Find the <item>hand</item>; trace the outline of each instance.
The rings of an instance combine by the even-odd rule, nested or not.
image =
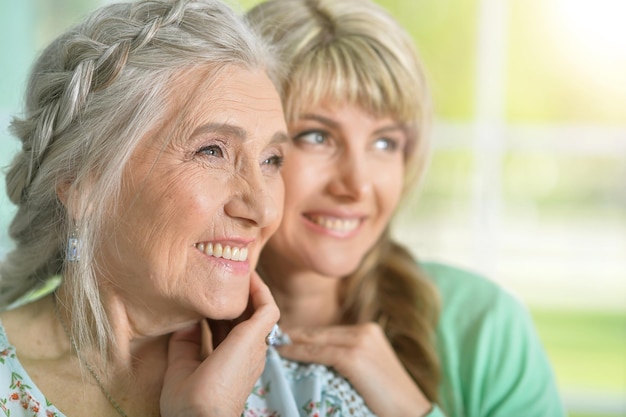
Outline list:
[[[372,411],[380,417],[409,416],[425,416],[431,408],[431,404],[401,364],[380,326],[374,323],[367,324],[347,326],[336,326],[310,329],[288,329],[286,332],[292,340],[292,344],[278,347],[280,354],[286,358],[297,361],[318,363],[333,367],[350,382]]]
[[[269,290],[256,273],[253,272],[250,287],[250,306],[252,311],[249,317],[237,323],[215,348],[212,334],[205,320],[191,328],[173,333],[169,342],[168,361],[160,402],[162,417],[199,417],[240,416],[254,384],[261,374],[265,363],[266,346],[265,338],[279,318],[279,312]]]

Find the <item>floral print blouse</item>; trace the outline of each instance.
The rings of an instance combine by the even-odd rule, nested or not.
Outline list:
[[[241,417],[320,417],[324,416],[343,417],[355,416],[362,417],[374,416],[365,405],[363,400],[346,380],[330,369],[321,365],[297,363],[281,358],[271,346],[268,350],[265,372],[255,385]],[[18,359],[14,347],[9,344],[4,328],[0,325],[0,417],[66,417],[50,403],[30,378]]]
[[[21,364],[16,355],[14,347],[9,344],[4,328],[0,325],[0,417],[63,417],[63,414],[58,411],[45,397],[32,381]]]

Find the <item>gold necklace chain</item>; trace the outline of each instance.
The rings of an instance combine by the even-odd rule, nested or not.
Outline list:
[[[79,361],[83,363],[96,382],[102,392],[111,405],[121,417],[128,417],[126,413],[122,409],[118,403],[114,400],[91,365],[85,360],[83,360],[74,339],[71,335],[59,311],[56,292],[53,296],[53,301],[55,314],[61,324],[63,329],[78,357]]]

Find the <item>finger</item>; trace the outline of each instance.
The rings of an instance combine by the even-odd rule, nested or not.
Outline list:
[[[269,288],[255,271],[251,274],[250,289],[250,300],[255,313],[261,310],[267,309],[269,315],[278,315],[279,312],[273,297]],[[278,316],[273,317],[275,324],[278,320]]]
[[[250,299],[247,308],[241,316],[234,320],[225,321],[223,320],[208,320],[213,340],[213,349],[220,345],[237,325],[245,322],[255,317],[251,323],[245,324],[233,335],[229,338],[237,337],[237,333],[246,332],[250,332],[250,337],[259,340],[264,338],[271,329],[266,331],[268,326],[273,327],[278,320],[278,310],[273,298],[268,288],[263,282],[255,271],[251,276],[250,287]],[[244,339],[248,340],[248,336]]]
[[[212,331],[209,326],[209,323],[207,319],[200,320],[201,336],[201,343],[200,360],[206,359],[213,351],[213,335]]]
[[[322,327],[290,328],[285,331],[291,339],[294,344],[309,344],[332,345],[346,347],[377,344],[386,339],[384,332],[380,326],[374,323],[365,323],[358,325],[332,326]]]
[[[201,330],[199,325],[195,323],[195,325],[183,330],[177,331],[172,334],[169,341],[168,358],[168,364],[171,365],[177,362],[198,362],[201,349]]]
[[[339,368],[338,371],[346,367],[346,362],[352,361],[355,357],[351,352],[349,348],[317,344],[292,344],[290,345],[284,345],[277,348],[281,356],[294,361],[309,363],[316,363],[332,367]]]
[[[251,332],[251,337],[257,337],[261,336],[263,340],[277,322],[279,318],[279,310],[269,289],[256,272],[253,272],[251,277],[250,286],[250,304],[252,308],[252,313],[248,319],[242,322],[233,328],[233,331],[242,331]]]
[[[212,346],[213,350],[225,339],[230,331],[234,325],[234,320],[215,320],[209,319],[207,320],[212,336]]]

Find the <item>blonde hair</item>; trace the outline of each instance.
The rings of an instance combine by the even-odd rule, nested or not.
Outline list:
[[[117,206],[124,167],[140,140],[162,123],[171,104],[169,97],[177,76],[192,68],[206,67],[208,76],[215,76],[224,66],[231,65],[262,69],[280,86],[279,68],[266,45],[231,8],[218,0],[143,0],[106,6],[94,12],[83,22],[54,40],[43,52],[35,64],[29,80],[23,117],[13,118],[11,130],[22,141],[22,149],[15,157],[6,175],[7,194],[18,209],[8,232],[16,244],[0,267],[0,306],[6,307],[53,276],[61,273],[69,293],[72,329],[79,346],[93,344],[106,354],[113,342],[107,318],[99,297],[97,271],[107,266],[94,263],[94,257],[107,218]],[[65,260],[65,244],[73,233],[80,241],[80,261],[70,263]],[[56,193],[65,187],[64,206]]]
[[[404,195],[411,190],[423,172],[429,149],[427,132],[432,113],[430,96],[423,67],[412,39],[384,9],[369,1],[359,0],[268,0],[250,10],[246,16],[252,26],[274,44],[280,59],[287,67],[282,99],[288,123],[298,119],[299,115],[326,101],[357,106],[377,117],[389,116],[405,126],[409,138],[405,153]],[[344,323],[357,323],[375,320],[381,324],[403,365],[430,399],[436,401],[439,376],[439,368],[434,342],[434,332],[439,310],[438,294],[433,285],[425,276],[409,252],[390,238],[389,230],[385,230],[377,243],[364,258],[359,268],[343,281],[341,305]]]

